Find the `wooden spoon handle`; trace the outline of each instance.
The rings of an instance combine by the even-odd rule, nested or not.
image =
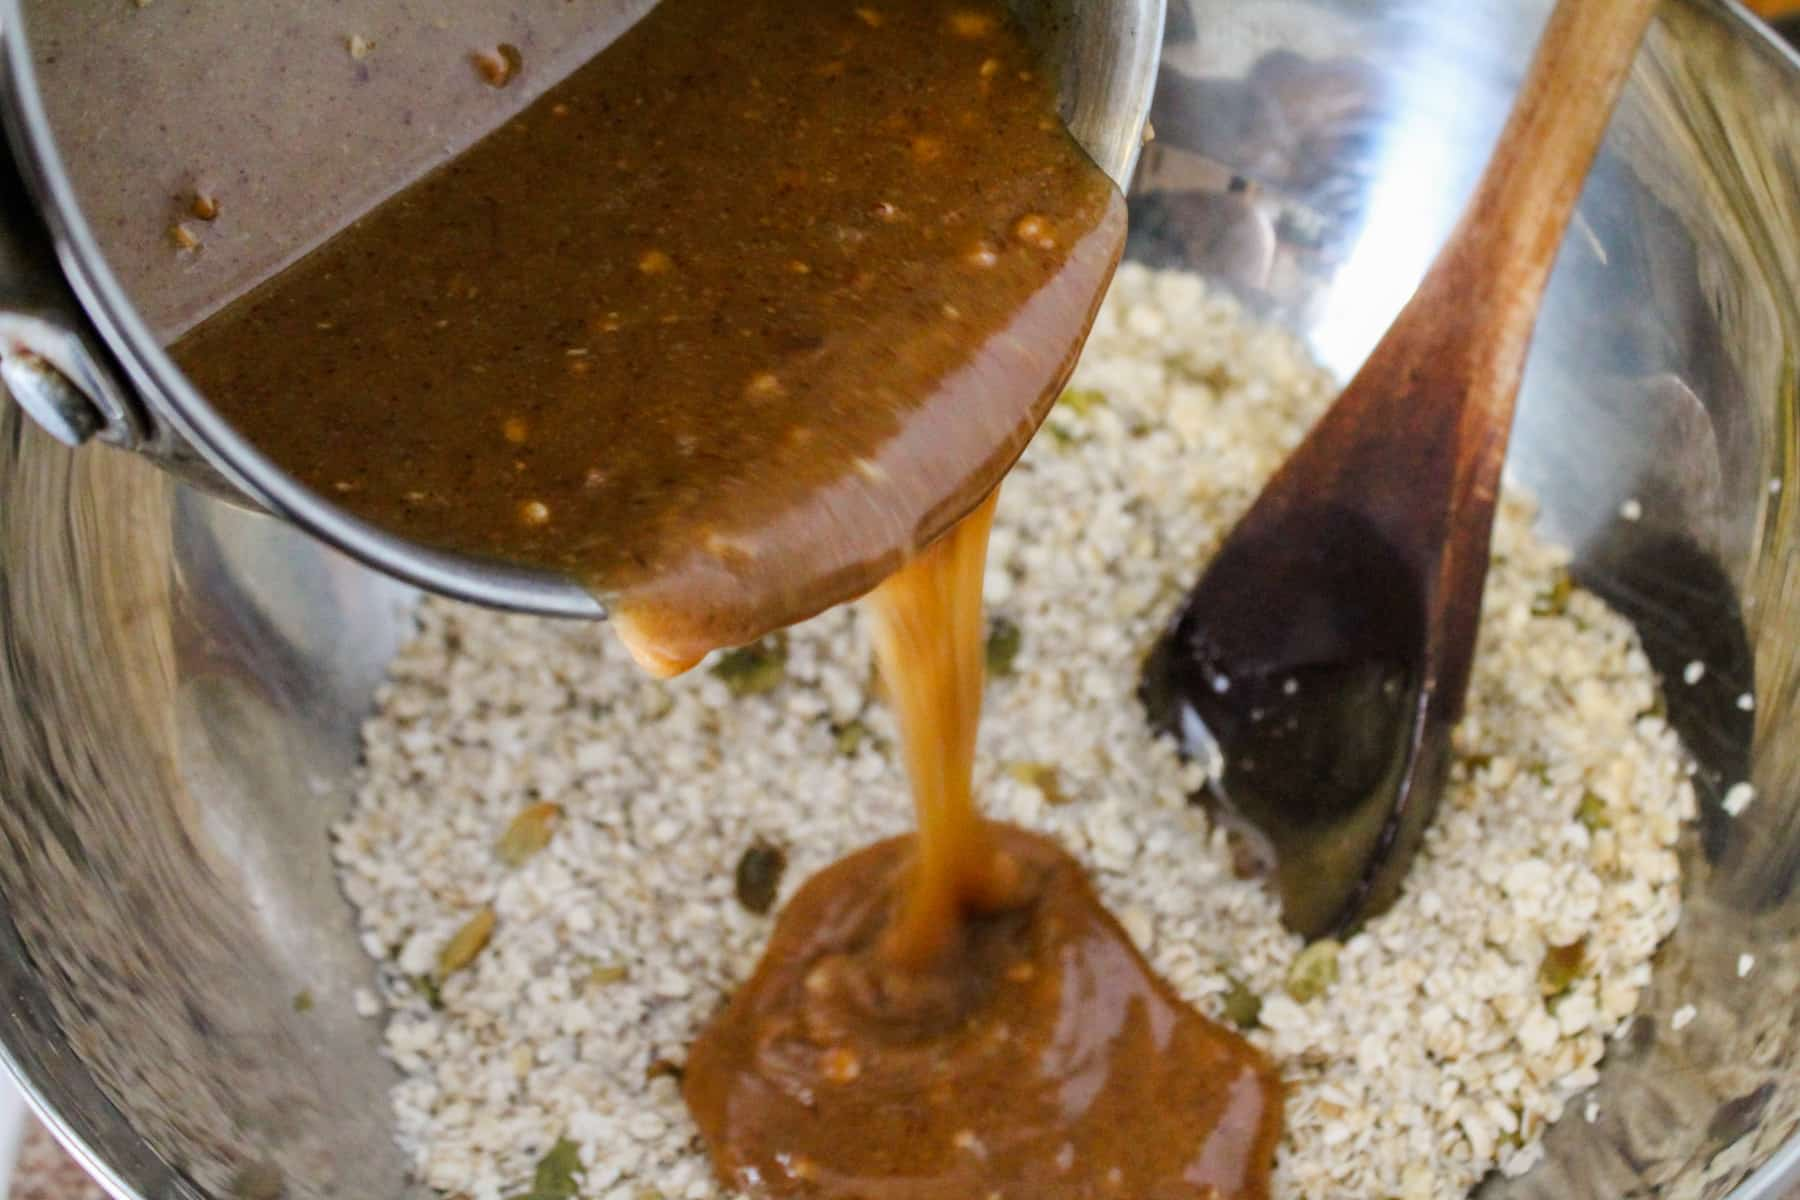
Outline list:
[[[1655,0],[1558,0],[1489,166],[1454,233],[1408,304],[1340,398],[1273,479],[1239,530],[1276,529],[1295,512],[1337,506],[1363,514],[1390,539],[1394,550],[1419,581],[1428,616],[1426,635],[1437,669],[1426,685],[1437,706],[1453,717],[1459,710],[1474,642],[1496,500],[1516,396],[1540,301],[1579,194],[1654,8]]]
[[[1459,223],[1415,293],[1341,397],[1271,482],[1247,520],[1272,520],[1297,503],[1319,503],[1336,495],[1401,536],[1399,547],[1423,568],[1440,561],[1450,529],[1446,522],[1470,497],[1491,505],[1511,425],[1513,407],[1538,308],[1570,217],[1654,8],[1655,0],[1558,0],[1486,172]],[[1473,549],[1485,555],[1486,534]]]
[[[1510,410],[1541,300],[1560,245],[1657,0],[1560,0],[1550,17],[1514,107],[1480,183],[1432,277],[1455,276],[1463,302],[1483,298],[1488,375],[1497,387],[1485,388]],[[1443,328],[1432,312],[1422,317]]]
[[[1474,652],[1497,499],[1519,386],[1539,309],[1559,247],[1653,12],[1656,0],[1558,0],[1520,95],[1463,221],[1420,295],[1425,305],[1404,316],[1430,322],[1427,308],[1466,299],[1477,336],[1451,322],[1434,325],[1445,342],[1433,348],[1429,333],[1419,339],[1423,353],[1449,363],[1433,389],[1441,401],[1461,390],[1461,404],[1450,406],[1456,422],[1448,499],[1428,635],[1436,645],[1433,708],[1452,720],[1460,715]]]

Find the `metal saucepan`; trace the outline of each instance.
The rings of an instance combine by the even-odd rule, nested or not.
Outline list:
[[[0,96],[14,161],[0,161],[0,379],[44,429],[69,445],[92,440],[136,451],[189,481],[276,514],[378,569],[433,591],[488,605],[560,616],[602,616],[596,599],[566,578],[418,546],[359,520],[295,481],[233,430],[162,352],[162,344],[293,260],[438,161],[501,123],[651,8],[649,0],[613,0],[598,6],[526,4],[511,12],[472,0],[434,5],[430,22],[406,15],[405,5],[363,5],[361,13],[320,6],[169,5],[153,13],[110,1],[0,0],[6,68]],[[1136,162],[1162,40],[1164,0],[1016,0],[1014,8],[1059,75],[1065,121],[1097,163],[1124,186]],[[195,185],[222,189],[232,207],[234,234],[192,257],[175,254],[168,242],[170,199]],[[526,68],[504,93],[475,85],[462,63],[474,46],[522,46]],[[380,50],[365,62],[346,49],[351,36]]]

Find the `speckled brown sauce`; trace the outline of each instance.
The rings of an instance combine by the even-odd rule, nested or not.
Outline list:
[[[980,0],[858,4],[843,0],[671,0],[517,118],[186,338],[176,357],[241,430],[303,480],[371,521],[431,545],[568,573],[600,595],[639,662],[662,674],[868,591],[878,663],[901,722],[920,833],[857,853],[809,880],[782,914],[760,968],[695,1041],[684,1092],[723,1181],[753,1194],[852,1200],[1202,1200],[1265,1197],[1280,1125],[1281,1088],[1268,1063],[1241,1038],[1194,1013],[1149,969],[1071,858],[1045,839],[983,820],[970,787],[983,681],[981,583],[996,488],[1067,377],[1122,249],[1124,203],[1057,120],[1054,88],[1001,5]]]
[[[1053,88],[996,6],[926,2],[869,6],[838,0],[684,0],[666,4],[512,121],[181,341],[176,360],[240,430],[306,483],[372,522],[433,546],[570,573],[599,594],[645,665],[673,673],[720,645],[739,644],[866,591],[988,493],[1028,441],[1077,351],[1123,244],[1124,202],[1056,120]]]
[[[761,966],[690,1053],[685,1091],[724,1178],[751,1194],[895,1200],[1047,1200],[1116,1197],[1126,1200],[1209,1200],[1266,1195],[1280,1123],[1279,1083],[1259,1055],[1184,1004],[1146,965],[1092,890],[1079,865],[1049,840],[1013,828],[993,827],[990,841],[1018,872],[1013,901],[960,924],[954,943],[925,971],[897,966],[882,947],[894,903],[910,885],[911,838],[884,842],[843,860],[808,881],[784,912]]]

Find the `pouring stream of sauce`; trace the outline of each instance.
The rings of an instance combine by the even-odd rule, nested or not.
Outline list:
[[[963,912],[994,912],[1017,904],[1021,892],[1020,865],[1003,853],[974,805],[972,775],[985,672],[981,600],[986,548],[999,493],[995,492],[946,536],[875,590],[864,603],[870,616],[875,657],[898,717],[920,830],[911,882],[882,952],[899,966],[925,970],[949,951]]]

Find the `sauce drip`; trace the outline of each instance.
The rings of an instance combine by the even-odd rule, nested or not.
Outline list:
[[[643,665],[673,675],[718,646],[740,644],[867,591],[991,492],[1027,442],[1072,363],[1124,241],[1124,201],[1061,126],[1052,83],[997,0],[667,0],[595,58],[496,131],[177,343],[174,357],[242,434],[309,486],[380,527],[434,547],[565,573],[594,591]]]
[[[1016,904],[1021,884],[1017,864],[1001,852],[975,804],[971,784],[985,670],[982,630],[982,587],[987,545],[999,492],[866,598],[876,662],[898,716],[919,826],[912,878],[883,950],[900,967],[927,968],[951,949],[964,911],[989,912]]]
[[[970,779],[983,674],[980,590],[993,498],[876,591],[869,601],[877,658],[897,708],[920,819],[918,836],[889,840],[844,859],[808,881],[783,911],[759,968],[695,1042],[687,1062],[684,1093],[726,1184],[755,1194],[845,1200],[1093,1200],[1216,1200],[1265,1198],[1280,1126],[1281,1087],[1267,1061],[1241,1038],[1190,1010],[1150,969],[1100,902],[1076,861],[1043,837],[983,821],[973,803]]]

